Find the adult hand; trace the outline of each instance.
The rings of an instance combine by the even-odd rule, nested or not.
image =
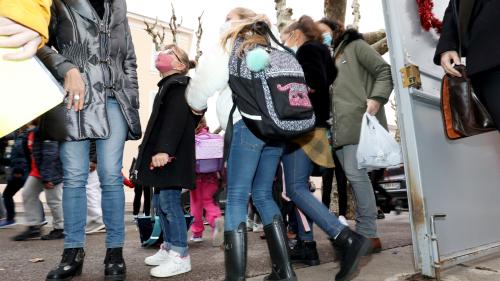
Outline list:
[[[7,36],[0,39],[0,47],[10,48],[14,48],[23,47],[20,51],[4,55],[3,58],[7,60],[18,60],[27,59],[33,57],[36,53],[38,47],[42,41],[42,38],[39,33],[28,28],[9,19],[4,17],[0,17],[0,36]]]
[[[452,66],[457,65],[461,65],[461,60],[457,52],[455,51],[448,51],[441,54],[441,65],[445,72],[450,75],[457,77],[461,77],[462,75]]]
[[[76,68],[72,68],[66,73],[64,81],[64,89],[68,95],[68,99],[67,108],[69,110],[73,107],[75,111],[82,110],[84,106],[85,94],[85,84],[78,69]]]
[[[51,182],[48,182],[44,183],[45,188],[48,189],[52,189],[54,188],[54,184]]]
[[[98,165],[94,162],[90,162],[89,166],[89,170],[90,172],[94,172],[96,170],[97,166]]]
[[[367,108],[366,112],[373,116],[377,114],[380,109],[381,103],[377,101],[372,99],[368,99],[367,102]]]
[[[155,168],[160,168],[164,166],[168,163],[170,162],[170,158],[168,154],[166,153],[158,153],[152,157],[150,168],[152,170]]]

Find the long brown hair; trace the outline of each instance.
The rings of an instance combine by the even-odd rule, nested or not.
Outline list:
[[[284,29],[283,33],[288,34],[294,31],[295,30],[299,30],[304,34],[308,41],[312,40],[317,41],[322,41],[322,36],[321,31],[311,17],[306,15],[303,15],[299,20],[294,22],[289,25]]]
[[[343,24],[339,21],[334,19],[323,18],[318,22],[324,24],[328,26],[332,31],[332,36],[334,40],[335,48],[340,44],[341,40],[340,40],[344,34],[345,32],[345,28]]]
[[[189,70],[196,67],[196,62],[192,60],[189,59],[189,57],[185,51],[177,45],[175,44],[170,44],[163,47],[162,50],[173,50],[180,60],[180,62],[186,66],[185,70],[180,74],[186,74],[190,71]]]
[[[244,51],[252,48],[258,45],[269,45],[269,39],[267,35],[262,33],[255,29],[256,24],[259,22],[263,22],[270,26],[272,26],[267,16],[262,14],[255,14],[254,16],[247,18],[241,18],[229,31],[222,35],[221,42],[222,47],[226,49],[228,42],[234,42],[238,38],[243,38],[243,43],[238,51],[238,55],[242,55]]]

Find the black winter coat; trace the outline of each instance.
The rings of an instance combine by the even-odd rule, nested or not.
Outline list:
[[[27,142],[28,130],[22,132],[18,130],[6,136],[5,139],[12,140],[14,141],[10,155],[9,159],[7,161],[6,165],[10,167],[10,173],[8,181],[14,180],[14,174],[18,174],[22,175],[20,180],[24,182],[28,176],[30,169],[30,164],[29,156],[27,148]]]
[[[36,165],[40,173],[41,179],[44,183],[50,182],[56,185],[63,182],[63,175],[62,164],[60,160],[59,153],[59,143],[56,141],[43,140],[38,134],[38,130],[36,128],[35,131],[34,142],[32,148],[32,154],[29,154],[29,149],[26,149],[28,153],[27,154],[29,161],[28,163],[31,163],[31,157],[33,157]]]
[[[106,102],[108,96],[114,96],[118,102],[129,127],[128,139],[139,139],[141,135],[141,130],[138,110],[139,106],[136,58],[127,17],[126,5],[125,0],[104,0],[104,15],[101,20],[88,0],[53,0],[49,30],[50,38],[47,45],[39,50],[37,55],[58,80],[63,81],[68,70],[75,68],[79,69],[86,85],[85,106],[83,111],[77,112],[73,110],[67,111],[66,122],[68,130],[68,140],[97,139],[107,139],[112,132],[107,119]]]
[[[299,48],[296,55],[298,61],[303,69],[307,85],[307,86],[314,91],[309,93],[309,97],[313,106],[316,117],[316,126],[323,127],[329,127],[327,122],[330,118],[331,109],[330,94],[330,87],[334,81],[337,75],[337,70],[330,53],[330,50],[322,43],[314,41],[308,41]]]
[[[469,76],[483,71],[490,70],[500,66],[500,38],[499,34],[500,26],[500,1],[496,0],[476,0],[472,13],[469,25],[467,29],[467,35],[462,44],[462,55],[467,57],[467,69]],[[442,33],[434,57],[434,63],[439,65],[441,54],[447,51],[455,50],[459,51],[459,44],[457,24],[452,7],[451,1],[456,1],[456,7],[459,8],[459,0],[451,0],[444,17]]]
[[[189,77],[183,75],[175,74],[164,78],[158,83],[159,91],[155,99],[152,112],[141,144],[139,147],[139,152],[134,173],[133,171],[134,182],[145,186],[149,186],[159,188],[179,188],[194,189],[196,185],[195,172],[195,130],[200,118],[192,114],[185,98],[185,92],[189,81]],[[175,159],[162,168],[150,170],[150,164],[153,156],[161,152],[166,153],[171,157],[175,157]]]

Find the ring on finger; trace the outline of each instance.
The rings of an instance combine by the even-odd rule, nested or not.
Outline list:
[[[80,100],[80,96],[78,95],[76,95],[73,97],[74,101],[79,101]]]

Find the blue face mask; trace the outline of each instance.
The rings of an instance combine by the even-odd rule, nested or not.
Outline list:
[[[328,45],[326,46],[331,46],[333,41],[332,35],[329,33],[327,32],[322,34],[323,40],[323,44]]]
[[[288,47],[295,53],[297,53],[298,49],[299,49],[298,46],[290,46],[292,47]]]

